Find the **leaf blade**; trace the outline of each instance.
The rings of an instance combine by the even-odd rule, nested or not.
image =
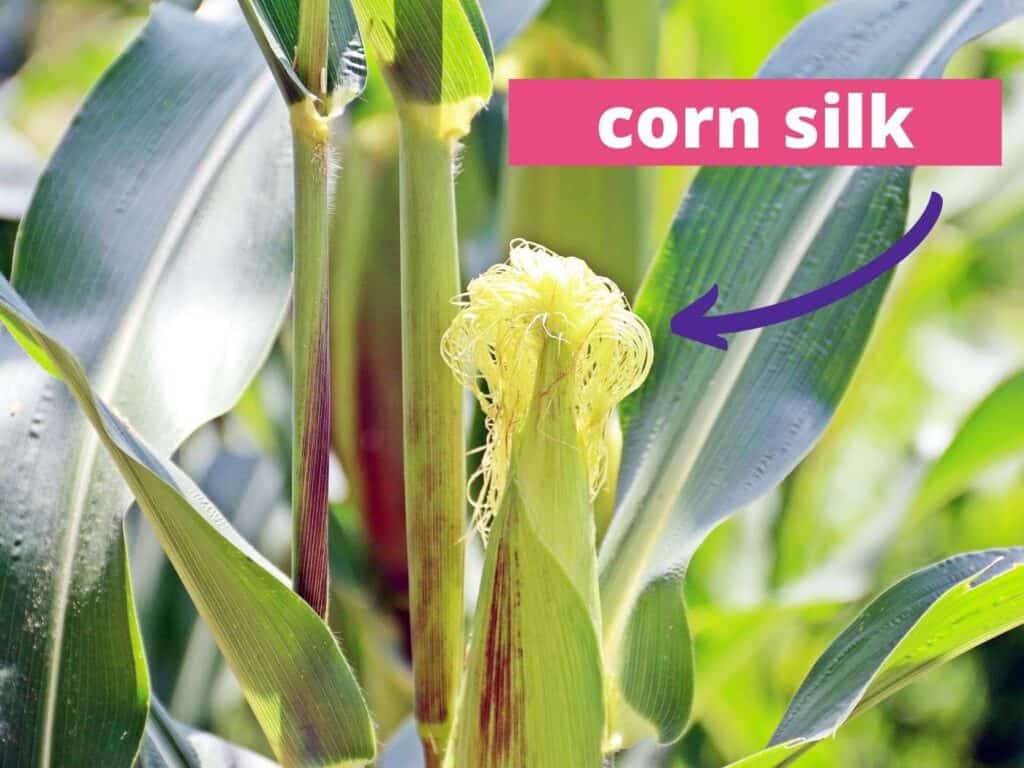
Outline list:
[[[954,556],[910,575],[880,595],[842,632],[817,661],[800,687],[766,749],[732,764],[738,768],[782,765],[821,740],[834,734],[849,718],[887,697],[922,673],[1024,623],[1024,547],[981,551]]]
[[[1024,371],[1005,380],[984,399],[968,417],[942,456],[931,466],[922,483],[915,505],[919,512],[935,509],[964,489],[978,474],[1024,451]]]
[[[0,317],[35,354],[46,359],[69,388],[138,501],[235,674],[276,755],[285,764],[298,766],[361,765],[373,759],[375,748],[372,726],[359,687],[330,630],[289,587],[286,580],[231,527],[199,489],[172,463],[158,459],[145,444],[94,392],[80,363],[45,330],[22,299],[5,280],[0,283]]]
[[[766,305],[816,289],[863,265],[900,237],[906,212],[910,170],[897,168],[738,169],[705,168],[698,175],[641,290],[636,309],[652,329],[656,352],[654,369],[646,384],[623,407],[626,436],[617,513],[600,550],[602,601],[608,614],[604,639],[610,659],[616,659],[635,619],[631,608],[650,583],[683,572],[696,547],[722,519],[767,492],[793,469],[821,434],[846,387],[865,344],[887,282],[879,281],[836,305],[788,324],[736,336],[725,355],[671,338],[669,318],[715,284],[722,286],[725,312]],[[943,0],[942,6],[893,6],[874,0],[845,0],[813,14],[775,50],[758,75],[762,77],[938,77],[952,52],[966,41],[1024,10],[1024,3],[977,0]],[[689,688],[666,681],[667,690]]]
[[[12,280],[103,384],[105,396],[168,456],[195,427],[229,408],[260,364],[278,328],[289,296],[289,172],[283,163],[257,162],[287,138],[287,121],[241,19],[200,19],[176,7],[157,6],[146,29],[97,85],[42,176],[20,232]],[[5,334],[0,349],[4,382],[0,480],[6,502],[0,520],[0,593],[0,669],[0,731],[22,737],[0,739],[0,757],[15,764],[128,763],[137,749],[146,718],[148,684],[130,591],[121,519],[131,497],[68,394],[26,359]],[[225,209],[243,212],[228,219]]]

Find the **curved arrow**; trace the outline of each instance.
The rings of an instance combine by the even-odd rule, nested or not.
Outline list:
[[[720,334],[734,333],[782,323],[811,313],[839,301],[878,278],[904,260],[921,244],[937,223],[943,204],[942,195],[933,191],[922,215],[901,239],[874,260],[832,283],[808,293],[773,305],[735,313],[711,316],[707,315],[718,299],[719,289],[717,283],[702,296],[675,315],[671,321],[671,329],[674,334],[723,350],[728,350],[728,342]]]

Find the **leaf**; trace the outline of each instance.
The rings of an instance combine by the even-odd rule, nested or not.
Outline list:
[[[626,432],[617,511],[600,553],[606,655],[614,665],[625,637],[644,620],[634,609],[645,589],[665,576],[679,575],[706,534],[725,517],[772,489],[800,461],[823,431],[857,364],[888,281],[879,281],[833,306],[791,323],[735,336],[725,354],[675,338],[668,327],[671,316],[716,284],[722,287],[723,313],[769,304],[816,289],[874,258],[903,234],[909,168],[705,168],[698,175],[638,296],[637,310],[653,330],[656,354],[652,376],[622,408]],[[1022,0],[942,0],[938,3],[893,5],[876,0],[844,0],[810,16],[776,50],[759,73],[763,77],[936,77],[950,56],[964,42],[1024,10]],[[672,696],[689,689],[689,684],[661,677],[663,688],[648,695]]]
[[[240,0],[240,4],[273,75],[289,105],[307,98],[319,101],[306,87],[293,65],[298,41],[299,0]],[[367,76],[363,47],[355,17],[349,0],[330,0],[329,15],[330,27],[325,91],[327,95],[326,114],[335,115],[364,90]]]
[[[66,383],[149,520],[204,621],[209,626],[276,755],[286,766],[361,765],[373,759],[375,748],[373,729],[358,686],[329,628],[289,587],[287,580],[229,525],[193,482],[172,463],[160,460],[91,388],[82,365],[48,333],[23,301],[5,280],[0,283],[0,318],[18,341],[39,364]]]
[[[818,741],[830,737],[850,718],[884,699],[922,673],[1024,623],[1024,548],[985,550],[955,556],[916,572],[893,586],[871,603],[820,657],[797,692],[766,750],[734,763],[735,768],[756,768],[786,764]]]
[[[282,147],[288,143],[287,118],[242,19],[195,17],[177,7],[158,5],[139,38],[97,85],[42,176],[20,232],[12,282],[82,362],[105,399],[147,439],[157,455],[167,456],[198,426],[231,407],[265,357],[287,306],[290,279],[291,173]],[[3,385],[0,406],[0,485],[4,501],[0,529],[0,761],[13,765],[128,765],[136,753],[145,722],[149,690],[129,584],[121,519],[132,498],[69,394],[37,369],[3,333],[0,356]]]
[[[177,717],[191,723],[209,723],[213,686],[224,664],[209,629],[199,620],[191,600],[161,549],[160,543],[150,526],[137,519],[129,547],[132,582],[147,659],[153,694],[163,700]],[[281,498],[282,473],[276,463],[254,453],[237,453],[223,447],[203,471],[198,484],[203,492],[247,541],[253,542],[268,559],[275,562],[277,554],[260,545],[269,519]],[[289,543],[281,541],[286,551]]]
[[[905,520],[924,471],[914,440],[936,393],[916,358],[914,335],[950,311],[949,298],[955,287],[963,286],[976,251],[948,228],[937,233],[920,255],[908,261],[895,278],[876,319],[876,328],[848,389],[825,434],[787,482],[783,503],[773,536],[775,540],[774,584],[781,587],[782,600],[832,599],[859,600],[870,591],[880,558],[891,546],[900,524]],[[951,399],[942,397],[947,410]]]
[[[972,480],[980,473],[1024,452],[1024,372],[1020,372],[1004,381],[980,403],[968,417],[944,453],[930,468],[922,484],[915,505],[918,513],[935,509],[966,489]]]
[[[490,99],[492,85],[493,53],[489,36],[477,0],[352,0],[369,51],[383,68],[399,107],[407,113],[414,112],[432,124],[437,123],[437,132],[443,137],[468,133],[469,121]]]
[[[248,750],[238,747],[210,734],[198,731],[175,721],[157,701],[153,699],[136,768],[276,768],[276,764],[269,760]]]
[[[635,708],[638,714],[656,727],[659,740],[666,743],[677,739],[679,724],[688,722],[693,702],[693,648],[680,584],[675,579],[667,578],[654,583],[642,594],[635,611],[636,619],[627,635],[622,657],[622,694]],[[662,680],[666,678],[688,687],[673,691],[671,696],[660,695],[663,691]]]

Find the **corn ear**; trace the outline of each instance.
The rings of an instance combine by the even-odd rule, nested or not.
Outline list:
[[[617,402],[642,381],[652,360],[648,329],[630,312],[620,291],[577,259],[564,259],[523,241],[516,241],[510,262],[493,268],[471,283],[464,307],[444,338],[443,353],[459,379],[479,397],[489,428],[480,494],[476,497],[476,523],[488,539],[483,585],[474,620],[468,667],[448,767],[511,768],[601,765],[605,727],[604,674],[601,653],[593,499],[605,476],[608,421]]]

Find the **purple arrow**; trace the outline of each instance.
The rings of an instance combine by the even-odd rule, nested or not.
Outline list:
[[[884,274],[910,255],[924,240],[934,227],[942,210],[943,202],[941,195],[933,191],[924,212],[906,234],[886,251],[869,263],[832,283],[808,293],[773,305],[736,313],[710,316],[706,314],[716,303],[719,290],[717,284],[695,301],[676,314],[671,321],[671,329],[674,334],[723,350],[728,350],[728,342],[720,334],[734,333],[782,323],[808,314],[841,300]]]

